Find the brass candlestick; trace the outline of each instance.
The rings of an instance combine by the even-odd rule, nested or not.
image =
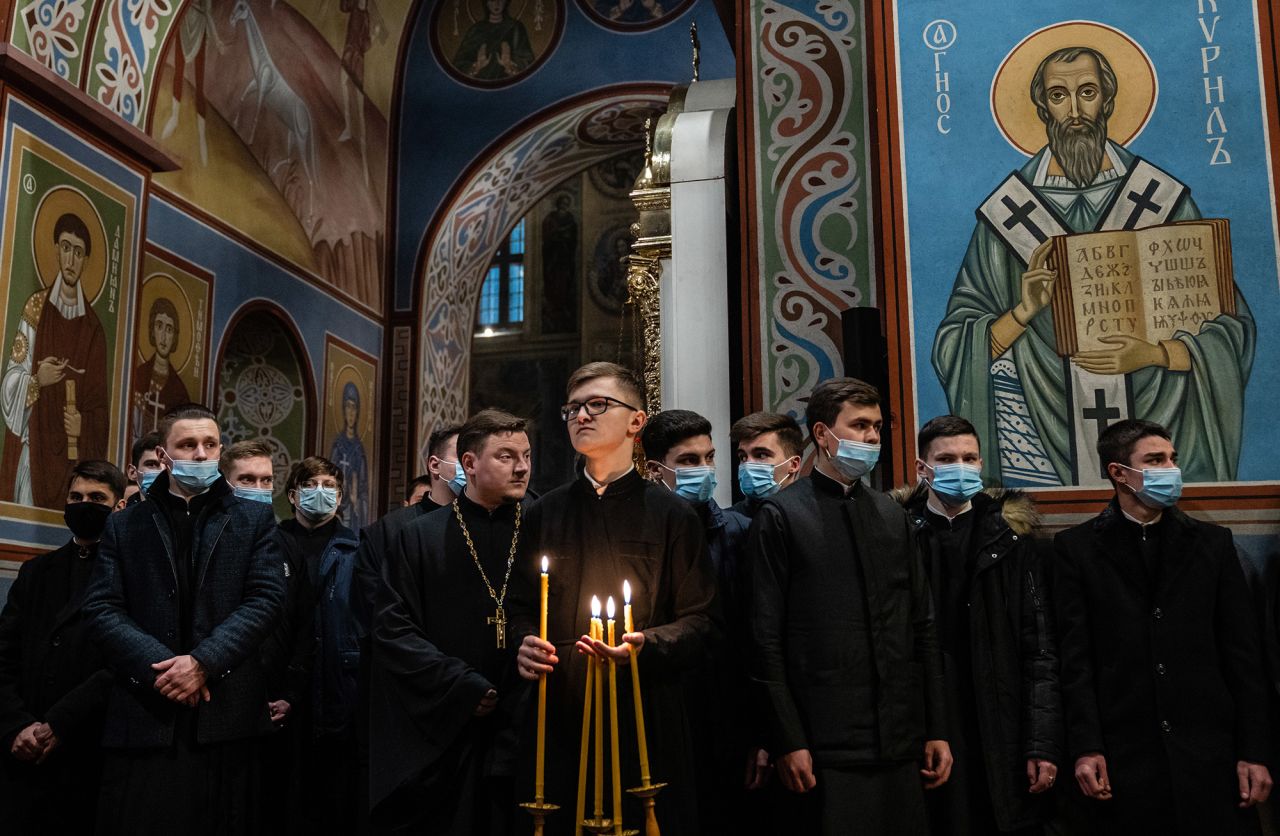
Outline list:
[[[537,800],[533,802],[521,803],[519,806],[534,817],[534,836],[543,836],[546,816],[560,809],[558,805],[547,803],[541,800]]]
[[[656,796],[660,790],[667,786],[665,782],[652,783],[646,782],[640,787],[629,789],[627,792],[640,799],[644,807],[645,815],[645,821],[644,832],[645,836],[660,836],[660,829],[656,817]]]

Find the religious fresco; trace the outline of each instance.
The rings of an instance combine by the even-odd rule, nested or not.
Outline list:
[[[542,293],[533,302],[536,309],[540,311],[540,334],[576,334],[579,329],[579,277],[581,226],[581,189],[576,178],[560,186],[539,205],[543,215],[537,220],[539,235],[529,240],[529,255],[537,257]]]
[[[212,275],[175,255],[149,246],[143,256],[142,280],[137,300],[133,342],[133,366],[130,389],[128,441],[132,441],[158,428],[159,419],[170,409],[183,403],[203,401],[208,377]]]
[[[676,19],[693,4],[693,0],[612,0],[578,0],[578,4],[590,19],[608,28],[624,32],[644,31],[664,25]]]
[[[324,409],[320,453],[334,462],[343,473],[343,490],[338,515],[343,524],[357,532],[380,516],[376,502],[376,490],[372,482],[376,462],[375,435],[377,363],[375,358],[360,351],[330,334],[325,335]]]
[[[24,128],[13,117],[25,109],[10,99],[6,108],[3,237],[0,241],[0,293],[4,300],[3,334],[0,339],[6,351],[0,386],[0,417],[5,427],[0,439],[0,497],[5,515],[35,522],[59,523],[69,469],[80,458],[118,459],[121,449],[119,428],[128,334],[128,300],[132,298],[140,177],[113,162],[87,166],[63,148],[89,148],[66,136],[48,131],[49,142]]]
[[[256,0],[193,0],[182,14],[163,70],[158,74],[150,132],[184,163],[180,170],[156,175],[155,184],[234,229],[369,310],[381,310],[388,168],[388,125],[399,41],[410,9],[410,0],[338,0],[319,4]]]
[[[278,517],[287,518],[293,515],[284,487],[291,465],[309,453],[310,399],[315,396],[301,347],[281,315],[269,310],[253,310],[240,318],[226,335],[217,372],[214,409],[222,432],[224,445],[250,439],[264,442],[271,448],[275,488],[274,507]]]
[[[564,0],[441,0],[436,5],[430,25],[432,49],[441,67],[454,79],[466,85],[484,88],[498,88],[513,84],[529,76],[554,52],[563,30],[565,19]]]
[[[1186,480],[1215,483],[1276,479],[1268,452],[1279,440],[1268,406],[1280,393],[1280,333],[1266,326],[1280,318],[1277,230],[1254,16],[1249,9],[1193,5],[1176,12],[1156,0],[1119,4],[1096,2],[1049,3],[1009,16],[993,16],[983,2],[900,2],[896,6],[902,156],[916,417],[953,412],[973,419],[982,437],[986,477],[1011,485],[1039,487],[1105,485],[1094,449],[1099,431],[1125,416],[1151,419],[1170,427]]]

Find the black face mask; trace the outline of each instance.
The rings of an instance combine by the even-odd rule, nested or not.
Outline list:
[[[76,538],[86,541],[95,541],[100,538],[112,509],[110,506],[92,502],[67,503],[64,512],[64,519],[68,527]]]

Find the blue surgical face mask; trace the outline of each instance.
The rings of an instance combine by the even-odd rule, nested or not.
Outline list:
[[[138,479],[141,490],[144,492],[148,491],[159,475],[163,471],[159,470],[140,470],[138,473]]]
[[[710,499],[717,485],[714,466],[691,466],[672,468],[666,466],[658,462],[654,463],[675,474],[676,480],[674,491],[677,495],[684,499],[695,502],[705,502]]]
[[[968,502],[983,489],[981,470],[978,466],[960,463],[950,463],[933,466],[925,465],[934,472],[929,484],[935,494],[948,506],[961,506]]]
[[[448,484],[455,496],[461,496],[467,482],[466,472],[459,461],[452,461],[440,459],[443,464],[451,464],[454,468],[454,475],[448,480]],[[440,478],[444,477],[443,471]]]
[[[169,467],[175,481],[190,492],[202,492],[210,487],[220,476],[217,459],[208,459],[204,461],[184,460],[176,460],[169,457]]]
[[[297,492],[297,507],[304,517],[314,522],[321,520],[334,514],[338,505],[338,491],[337,487],[319,486],[299,488]]]
[[[755,462],[743,461],[739,465],[737,474],[740,488],[747,497],[762,499],[771,495],[777,491],[790,475],[779,481],[776,477],[777,468],[788,464],[790,459],[775,465],[764,462]]]
[[[247,500],[261,502],[270,505],[273,501],[273,490],[270,488],[260,488],[241,486],[234,486],[233,491],[236,496]]]
[[[839,438],[832,431],[830,435],[838,440],[838,449],[834,455],[824,449],[832,465],[840,475],[851,482],[859,480],[873,469],[877,464],[880,451],[880,444],[868,444]]]
[[[1154,510],[1160,510],[1173,506],[1181,496],[1183,484],[1181,471],[1179,467],[1137,469],[1121,465],[1128,470],[1142,473],[1142,486],[1139,490],[1130,489],[1141,503]]]

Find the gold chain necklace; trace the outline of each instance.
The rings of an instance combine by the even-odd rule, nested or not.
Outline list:
[[[496,648],[506,649],[506,628],[507,622],[503,605],[505,598],[517,548],[521,521],[521,503],[516,503],[514,532],[510,548],[501,594],[496,594],[481,564],[471,536],[460,512],[459,501],[456,497],[452,504],[453,510],[474,563],[484,582],[489,595],[496,605],[495,615],[486,619],[486,623],[494,625],[496,634]]]

